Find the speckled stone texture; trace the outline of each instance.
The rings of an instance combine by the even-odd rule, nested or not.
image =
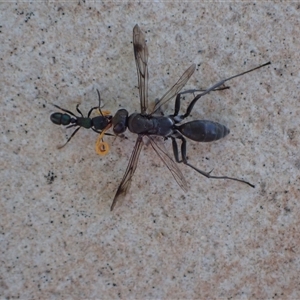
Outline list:
[[[35,2],[0,2],[1,129],[0,196],[0,299],[299,299],[300,244],[300,146],[299,56],[300,42],[300,9],[297,3],[274,3],[128,2],[54,1]],[[137,136],[126,131],[126,138],[105,137],[111,148],[108,156],[100,157],[93,150],[98,135],[91,130],[81,129],[65,148],[58,150],[56,146],[64,143],[73,130],[52,124],[48,118],[55,110],[53,103],[75,112],[76,103],[81,103],[80,109],[86,114],[98,101],[96,89],[100,89],[103,108],[114,113],[122,107],[132,112],[140,110],[137,78],[132,46],[132,29],[137,22],[145,33],[149,50],[149,103],[162,96],[193,62],[198,67],[184,89],[205,88],[220,80],[269,61],[270,66],[228,82],[230,89],[211,93],[198,101],[189,120],[204,119],[216,121],[230,128],[230,135],[220,141],[206,144],[188,141],[188,160],[196,166],[217,176],[226,175],[245,179],[255,184],[255,188],[229,180],[209,180],[184,165],[178,165],[188,182],[188,193],[182,191],[150,145],[144,145],[130,190],[114,211],[110,212],[111,202],[124,173]],[[183,110],[194,96],[188,94],[183,101]],[[173,99],[165,110],[171,114],[175,104]],[[164,141],[166,148],[172,155],[171,141]]]

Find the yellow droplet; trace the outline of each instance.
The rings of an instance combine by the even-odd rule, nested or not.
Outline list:
[[[98,108],[98,112],[100,115],[107,116],[111,115],[111,112],[107,110],[101,110],[101,112],[100,111]],[[102,112],[102,115],[101,113]]]
[[[97,139],[95,146],[95,149],[96,153],[102,156],[106,155],[109,151],[110,149],[109,144],[103,141],[103,137],[105,133],[112,125],[110,122],[107,126],[101,133]]]
[[[102,140],[97,139],[96,146],[95,144],[95,149],[97,154],[102,156],[106,155],[109,151],[110,149],[109,144],[106,142],[100,141]]]

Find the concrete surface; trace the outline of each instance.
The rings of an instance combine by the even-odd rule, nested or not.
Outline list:
[[[300,158],[299,143],[300,113],[299,90],[300,9],[298,3],[235,3],[165,2],[129,3],[84,1],[62,2],[4,2],[0,3],[1,75],[0,85],[1,109],[1,188],[0,299],[212,299],[299,299],[300,244],[300,202],[299,180]],[[124,173],[136,138],[134,134],[126,133],[127,139],[106,138],[112,149],[106,157],[99,157],[93,149],[98,134],[82,128],[65,148],[59,150],[55,147],[64,143],[73,130],[52,124],[48,118],[55,110],[51,102],[74,112],[77,102],[84,113],[97,103],[96,87],[100,90],[104,108],[114,112],[122,106],[133,112],[139,110],[137,79],[132,46],[132,29],[137,22],[145,33],[149,49],[149,102],[163,95],[193,62],[198,68],[184,89],[207,87],[221,79],[270,61],[273,65],[228,82],[229,90],[211,93],[197,102],[191,118],[215,120],[229,127],[232,133],[223,140],[209,144],[188,143],[188,155],[191,163],[206,171],[213,169],[213,174],[243,178],[255,184],[255,189],[234,181],[207,179],[185,166],[179,165],[189,185],[187,194],[182,191],[150,146],[145,145],[129,193],[115,211],[109,212],[111,202]],[[170,101],[167,112],[172,113],[174,101]],[[172,153],[170,141],[165,141],[165,147]],[[185,104],[192,98],[186,97]]]

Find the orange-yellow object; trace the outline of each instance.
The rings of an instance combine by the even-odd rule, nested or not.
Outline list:
[[[106,155],[109,151],[110,149],[108,143],[107,143],[103,141],[103,137],[106,131],[112,126],[110,122],[105,129],[102,132],[99,136],[96,142],[95,147],[96,153],[102,156]]]
[[[101,113],[98,109],[99,113],[100,114],[104,116],[108,116],[112,113],[110,111],[106,110],[101,110]]]

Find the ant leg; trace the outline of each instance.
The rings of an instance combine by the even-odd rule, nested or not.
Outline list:
[[[101,99],[99,90],[97,89],[98,98],[99,102],[99,106],[98,107],[100,111],[101,105]]]
[[[189,93],[195,93],[193,92],[198,90],[187,90],[189,91],[185,91],[177,94],[175,101],[174,113],[173,116],[178,116],[179,110],[180,112],[181,100],[181,95]],[[180,117],[180,121],[184,120],[183,119],[181,115]]]
[[[66,127],[67,129],[78,126],[79,125],[75,123],[73,124],[72,124]]]
[[[230,80],[248,73],[265,66],[271,64],[271,62],[269,62],[264,64],[249,70],[238,74],[222,80],[212,86],[202,93],[196,96],[189,105],[185,114],[184,116],[183,114],[183,118],[185,118],[189,116],[195,104],[201,97],[218,88],[225,83],[225,82]]]
[[[100,114],[103,116],[104,116],[102,112],[100,107],[101,101],[100,94],[98,90],[97,91],[99,99],[99,106],[92,107],[88,113],[87,118],[90,118],[90,116],[93,110],[99,109]],[[82,113],[81,112],[78,107],[80,105],[78,104],[76,108],[77,110],[81,115],[83,117]]]
[[[104,116],[103,112],[102,114],[101,105],[101,99],[99,90],[97,89],[98,98],[99,102],[99,104],[97,108],[98,108],[101,115],[102,116]]]
[[[157,110],[163,117],[164,115],[164,111],[163,113],[162,108],[160,105]],[[155,107],[159,101],[159,100],[157,97],[155,100]]]
[[[181,163],[183,162],[182,158],[180,161],[179,157],[179,153],[177,144],[176,140],[177,139],[171,136],[172,142],[173,152],[175,160],[177,163]]]
[[[88,113],[87,118],[89,118],[93,110],[98,109],[98,105],[97,107],[92,107]]]
[[[187,90],[183,92],[178,93],[176,97],[175,104],[174,112],[173,116],[177,116],[179,112],[180,108],[181,95],[188,94],[192,93],[193,94],[196,92],[202,91],[202,92],[207,90],[203,90],[199,89],[199,90],[194,89],[192,90]],[[213,89],[212,91],[216,91],[223,90],[231,88],[226,86],[225,86],[225,87]],[[182,119],[183,121],[185,115],[180,117],[182,117],[181,121]]]
[[[56,148],[60,149],[64,147],[72,138],[78,131],[81,127],[78,127],[72,134],[68,139],[65,144],[61,145],[63,146],[59,146]]]
[[[255,186],[248,182],[243,180],[231,177],[225,176],[214,176],[210,175],[212,171],[212,170],[209,172],[205,172],[199,169],[188,163],[186,155],[186,139],[182,136],[181,136],[177,138],[181,139],[182,143],[181,148],[181,152],[182,160],[180,161],[178,157],[178,151],[177,144],[174,137],[172,139],[173,150],[176,162],[182,162],[196,171],[202,175],[208,178],[215,179],[225,179],[232,180],[247,184],[248,185],[254,188]]]
[[[76,107],[77,112],[82,116],[80,117],[84,117],[82,113],[79,109],[79,105],[81,104],[77,104]]]
[[[102,132],[101,130],[97,130],[93,128],[91,128],[93,131],[99,134],[103,133]],[[106,133],[103,135],[114,136],[116,136],[114,134]]]
[[[180,108],[180,98],[182,93],[178,93],[176,97],[174,111],[174,116],[177,116],[179,112]]]
[[[52,103],[53,106],[71,115],[75,117],[77,117],[75,114],[68,110],[64,109],[57,105],[53,104]]]
[[[192,90],[187,90],[179,93],[183,95],[184,94],[193,94],[197,92],[204,92],[208,89],[190,89]],[[212,91],[220,91],[228,89],[230,89],[230,87],[228,86],[223,86],[225,87],[216,88]]]

